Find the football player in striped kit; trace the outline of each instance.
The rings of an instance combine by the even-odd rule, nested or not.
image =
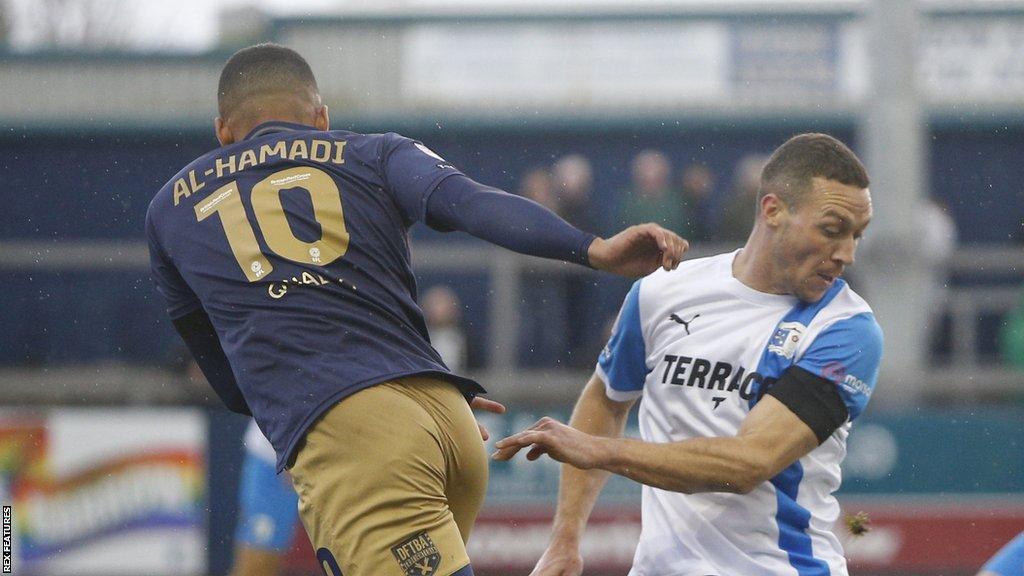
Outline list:
[[[642,531],[630,576],[847,576],[842,548],[831,529],[841,510],[832,494],[840,486],[840,465],[851,424],[862,412],[875,386],[882,349],[882,333],[868,304],[839,277],[854,261],[856,246],[872,215],[867,172],[851,150],[827,134],[803,134],[790,139],[775,151],[762,173],[756,221],[745,247],[734,252],[685,262],[674,271],[657,271],[635,283],[622,306],[613,334],[578,402],[569,426],[547,418],[497,443],[496,459],[507,459],[525,447],[531,460],[545,453],[563,463],[559,500],[551,543],[534,571],[535,576],[568,576],[582,573],[579,544],[588,516],[609,471],[643,483]],[[642,441],[621,438],[629,409],[640,398],[639,418]]]

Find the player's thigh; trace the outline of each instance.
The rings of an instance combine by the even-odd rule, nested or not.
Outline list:
[[[437,379],[417,377],[402,379],[403,390],[424,406],[437,424],[443,439],[443,448],[446,461],[446,477],[445,494],[449,505],[464,541],[468,540],[473,525],[483,503],[488,479],[488,459],[476,420],[464,396],[451,383]]]
[[[418,402],[388,386],[378,385],[354,394],[330,409],[308,432],[291,471],[299,497],[300,514],[321,563],[329,566],[332,558],[344,576],[405,576],[412,574],[447,576],[469,563],[464,543],[448,504],[445,489],[447,469],[442,437],[434,420]]]
[[[251,548],[265,550],[275,553],[282,553],[288,550],[293,538],[294,531],[298,524],[297,496],[286,476],[277,474],[273,463],[265,461],[247,452],[244,462],[239,489],[239,518],[236,530],[236,541]]]

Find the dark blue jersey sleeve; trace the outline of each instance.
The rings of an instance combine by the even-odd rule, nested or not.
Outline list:
[[[232,411],[251,416],[251,411],[239,387],[215,329],[205,311],[200,308],[173,320],[173,325],[189,349],[208,382],[227,407]]]
[[[388,133],[383,136],[382,164],[381,175],[392,193],[407,225],[425,219],[427,200],[440,182],[450,176],[462,174],[459,170],[421,143],[394,133]]]
[[[540,204],[478,183],[463,175],[453,175],[440,182],[428,199],[426,223],[432,227],[443,231],[460,230],[492,243],[523,254],[565,261],[589,266],[588,249],[595,236],[577,229]]]
[[[150,214],[146,216],[146,231],[148,242],[152,277],[158,291],[164,299],[167,311],[171,319],[176,319],[196,310],[201,307],[200,301],[182,277],[162,248],[157,237]]]

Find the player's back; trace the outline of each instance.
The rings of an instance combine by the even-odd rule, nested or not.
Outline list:
[[[214,326],[248,405],[279,455],[279,468],[311,420],[339,399],[369,385],[409,374],[449,372],[429,343],[423,316],[415,300],[416,284],[410,265],[407,231],[412,223],[423,218],[427,198],[441,180],[459,172],[420,144],[395,134],[365,135],[342,131],[323,132],[295,124],[269,123],[257,127],[245,140],[216,150],[191,163],[162,188],[150,205],[147,222],[157,284],[169,301],[172,318],[203,307]]]

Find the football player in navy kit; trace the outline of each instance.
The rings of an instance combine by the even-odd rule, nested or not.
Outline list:
[[[687,242],[654,224],[635,225],[606,240],[576,229],[537,204],[475,182],[419,142],[392,133],[368,135],[332,130],[311,69],[296,51],[268,43],[241,50],[228,60],[219,79],[216,135],[222,146],[187,165],[156,194],[145,218],[154,279],[173,321],[213,388],[231,410],[251,414],[276,451],[278,472],[289,468],[299,500],[300,514],[325,573],[337,576],[472,575],[464,544],[484,496],[488,463],[470,405],[500,411],[500,405],[476,396],[484,391],[478,383],[451,373],[431,346],[416,295],[407,237],[409,227],[419,220],[440,231],[460,230],[517,252],[566,261],[632,277],[678,266]]]

